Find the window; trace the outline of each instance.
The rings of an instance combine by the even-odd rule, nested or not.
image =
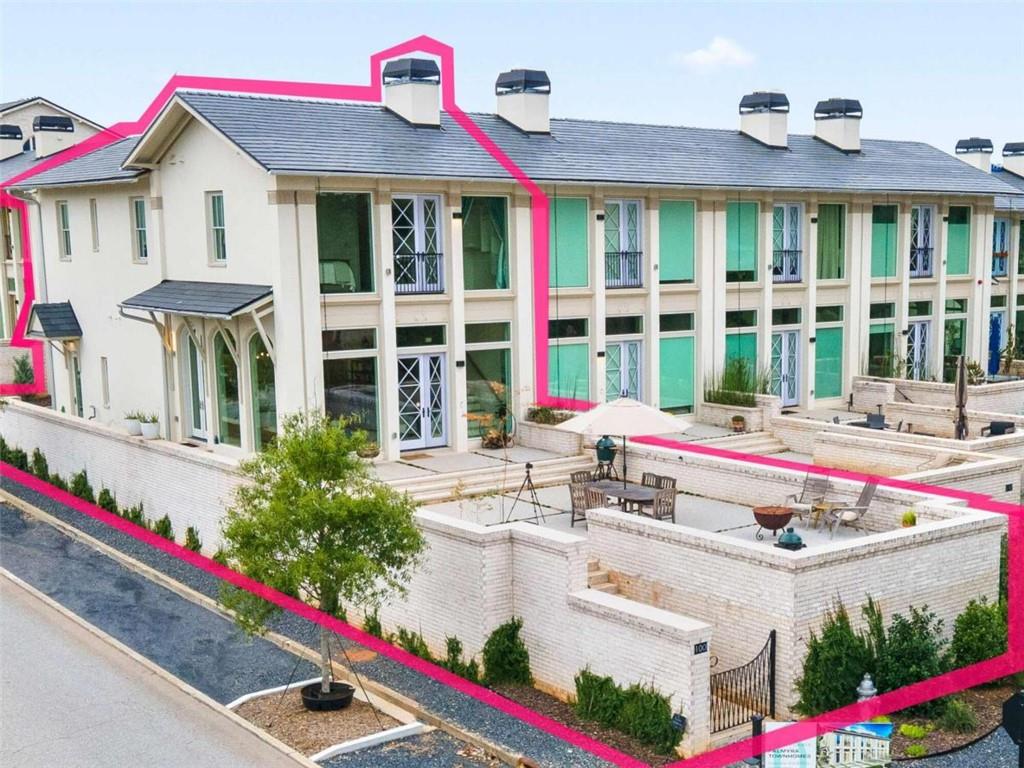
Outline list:
[[[868,376],[890,377],[897,376],[902,373],[900,364],[894,354],[894,323],[872,323],[869,330],[868,361]]]
[[[670,313],[659,315],[659,329],[662,333],[671,332],[694,331],[694,313]]]
[[[132,243],[133,259],[138,262],[145,262],[148,258],[148,244],[145,199],[141,197],[135,197],[130,199],[133,236]]]
[[[895,317],[895,304],[891,302],[884,303],[871,303],[869,313],[871,319],[887,319]]]
[[[932,302],[921,300],[919,301],[911,301],[908,305],[908,315],[911,317],[930,316],[932,313]]]
[[[549,246],[550,274],[550,288],[584,287],[588,286],[589,246],[587,213],[588,205],[586,198],[556,198],[550,200],[550,242]]]
[[[90,223],[92,252],[98,251],[100,246],[99,241],[98,216],[97,203],[95,198],[90,198],[89,203]]]
[[[965,297],[960,299],[947,299],[945,302],[945,310],[946,314],[967,314],[968,301]]]
[[[74,412],[79,418],[84,417],[84,408],[80,359],[78,353],[71,353],[71,369],[73,385],[73,406]]]
[[[606,318],[606,335],[631,335],[643,333],[643,316],[615,316]]]
[[[109,374],[108,367],[108,358],[101,355],[100,362],[101,384],[102,403],[104,408],[110,408],[110,403]]]
[[[930,277],[933,272],[933,241],[934,207],[926,205],[916,205],[911,207],[910,226],[911,242],[908,265],[911,278]]]
[[[56,209],[58,232],[59,256],[63,259],[70,259],[72,255],[72,246],[68,204],[67,201],[56,201]]]
[[[322,347],[324,352],[370,349],[376,349],[376,328],[361,328],[359,329],[348,329],[326,330],[322,331]]]
[[[507,224],[507,200],[502,197],[475,197],[463,196],[462,201],[462,228],[464,285],[466,290],[509,289],[509,250]]]
[[[446,330],[444,325],[417,325],[415,326],[399,326],[396,330],[397,347],[405,347],[437,346],[446,344]]]
[[[821,280],[845,278],[845,207],[841,204],[823,204],[819,206],[817,218],[817,277]]]
[[[369,442],[380,445],[377,404],[378,398],[377,354],[366,356],[324,359],[325,410],[332,418],[346,418],[354,428],[366,431]]]
[[[552,396],[574,399],[589,399],[589,386],[590,358],[589,345],[586,340],[588,333],[588,322],[586,318],[549,320],[549,392]],[[561,341],[564,339],[583,339],[577,343]]]
[[[801,323],[801,310],[798,306],[791,308],[781,308],[772,310],[772,322],[773,326],[782,325],[795,325]]]
[[[815,335],[815,397],[819,399],[841,397],[843,393],[843,341],[844,329],[840,327],[816,328]]]
[[[757,325],[757,310],[736,310],[736,311],[726,311],[725,322],[726,328],[753,327]]]
[[[947,248],[947,274],[952,276],[969,274],[970,268],[970,224],[971,208],[964,206],[951,206],[949,210],[947,228],[948,243]]]
[[[495,322],[466,325],[467,418],[469,437],[480,437],[490,429],[498,429],[511,404],[511,358],[510,323]]]
[[[642,222],[640,201],[634,200],[607,200],[605,204],[604,234],[605,242],[605,284],[609,288],[639,287],[643,285],[642,260]]]
[[[214,351],[216,378],[217,411],[219,434],[219,442],[240,448],[241,443],[239,381],[239,374],[236,356],[237,352],[233,336],[228,331],[219,331],[214,337]]]
[[[802,275],[801,265],[802,259],[801,205],[793,203],[778,204],[773,207],[773,280],[777,283],[800,282]]]
[[[421,195],[401,196],[395,195],[392,200],[392,235],[395,288],[396,294],[417,294],[442,293],[445,289],[443,273],[444,262],[440,222],[441,204],[440,197],[435,195]]]
[[[573,318],[571,319],[561,319],[549,320],[549,339],[584,337],[588,337],[588,320],[585,318]]]
[[[749,282],[756,281],[757,250],[757,218],[758,204],[753,202],[728,202],[726,208],[726,282]]]
[[[841,305],[830,305],[828,306],[820,306],[816,308],[816,322],[820,323],[841,322],[844,317],[844,307]]]
[[[948,383],[955,381],[956,368],[959,356],[965,354],[966,344],[966,318],[962,317],[947,318],[944,325],[944,347],[943,370],[943,380]]]
[[[261,336],[257,333],[250,338],[249,345],[250,381],[252,396],[254,449],[260,450],[269,445],[277,435],[277,419],[275,373],[274,364]]]
[[[317,238],[321,293],[365,293],[374,291],[374,265],[372,247],[371,201],[369,193],[323,193],[316,196]]]
[[[662,284],[694,282],[695,230],[695,204],[691,201],[661,200],[659,212],[659,279]]]
[[[995,219],[993,223],[992,276],[1006,276],[1008,271],[1010,222],[1006,219]]]
[[[748,370],[757,371],[757,334],[750,332],[728,333],[725,339],[725,363],[738,359],[747,360]]]
[[[1007,295],[992,295],[990,298],[990,306],[993,308],[1002,308],[1006,307],[1007,303]]]
[[[874,205],[872,211],[871,273],[871,277],[894,277],[896,273],[897,231],[897,205]]]
[[[210,258],[213,263],[224,263],[227,259],[224,202],[223,192],[206,192],[207,204],[207,212],[209,231],[209,250]]]

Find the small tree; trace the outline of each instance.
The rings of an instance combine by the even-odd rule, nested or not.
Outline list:
[[[21,385],[30,384],[34,383],[34,372],[32,363],[29,354],[25,354],[15,357],[13,361],[13,383]]]
[[[864,636],[854,630],[848,612],[841,603],[826,615],[820,635],[812,631],[808,643],[808,651],[803,666],[803,675],[795,682],[799,700],[794,709],[802,714],[815,715],[852,703],[856,697],[856,689],[864,674],[873,672],[875,662],[870,644]]]
[[[414,504],[408,496],[372,479],[367,461],[358,456],[367,444],[366,432],[350,430],[347,420],[300,414],[286,418],[278,438],[261,453],[242,463],[241,470],[249,482],[239,485],[223,526],[224,551],[228,562],[243,573],[290,596],[305,598],[329,615],[341,618],[344,603],[376,607],[388,594],[403,593],[425,542],[413,520]],[[250,632],[260,632],[277,608],[243,590],[226,590],[221,600],[236,613],[240,626]],[[327,629],[320,627],[321,692],[330,693],[331,663]]]

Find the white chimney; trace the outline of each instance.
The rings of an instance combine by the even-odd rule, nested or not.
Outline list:
[[[1003,163],[1003,169],[1020,177],[1024,177],[1024,142],[1013,142],[1005,144],[1002,151]]]
[[[854,99],[832,98],[818,102],[814,110],[815,128],[815,137],[847,153],[855,153],[861,150],[860,125],[862,117],[862,108],[860,102]]]
[[[497,98],[497,115],[524,131],[528,133],[550,134],[549,108],[550,80],[543,70],[513,69],[498,76],[495,87]]]
[[[65,116],[36,116],[33,121],[33,142],[37,159],[47,157],[70,147],[76,143],[74,135],[75,128],[72,119]]]
[[[0,161],[4,160],[22,153],[24,149],[24,143],[22,131],[18,125],[10,124],[0,124]]]
[[[434,60],[405,58],[388,62],[383,70],[384,93],[384,103],[386,108],[412,124],[418,126],[440,126],[440,71]]]
[[[990,139],[971,137],[957,142],[955,150],[957,157],[972,166],[987,173],[991,172],[991,156],[993,152],[993,145]]]
[[[787,126],[789,107],[789,101],[784,93],[771,91],[758,91],[744,96],[739,104],[740,122],[740,132],[768,146],[775,148],[786,148],[788,144]]]

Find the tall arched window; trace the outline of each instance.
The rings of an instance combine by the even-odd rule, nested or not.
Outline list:
[[[220,443],[241,447],[239,380],[239,372],[235,356],[236,350],[234,339],[228,331],[219,331],[214,337],[214,358],[216,374],[218,432]]]
[[[254,448],[260,450],[269,444],[277,434],[277,423],[275,376],[274,364],[259,333],[250,338],[249,346],[250,382],[252,395]]]

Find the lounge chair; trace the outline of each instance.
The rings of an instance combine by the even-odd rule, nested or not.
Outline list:
[[[805,477],[804,484],[800,492],[788,495],[783,505],[794,510],[794,514],[802,520],[805,514],[809,517],[815,506],[822,504],[829,491],[830,483],[827,476],[808,473]]]
[[[860,522],[869,509],[877,488],[877,482],[868,482],[863,487],[855,504],[847,506],[834,506],[826,511],[826,523],[830,528],[830,537],[834,537],[836,531],[841,524],[857,529],[863,533],[866,533]]]

